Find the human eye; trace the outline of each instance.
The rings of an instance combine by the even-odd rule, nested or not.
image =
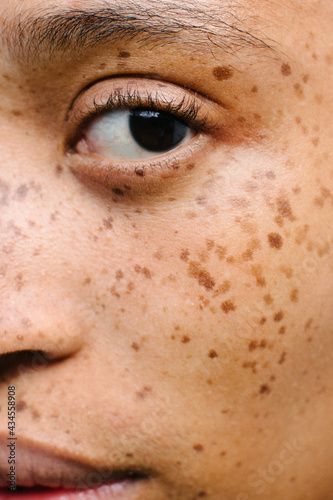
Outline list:
[[[115,78],[110,80],[97,83],[77,99],[70,113],[69,126],[73,131],[68,142],[68,159],[73,170],[78,174],[108,186],[119,188],[119,183],[129,181],[137,184],[141,183],[157,182],[189,171],[188,164],[205,147],[216,130],[218,121],[216,105],[200,95],[172,84],[143,79],[125,79]]]

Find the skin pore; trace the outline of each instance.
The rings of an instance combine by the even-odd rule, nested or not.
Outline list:
[[[134,499],[291,500],[330,500],[333,489],[333,326],[333,167],[332,158],[333,66],[332,3],[328,0],[259,0],[180,2],[132,1],[0,0],[0,151],[0,371],[0,443],[6,442],[7,385],[17,386],[17,456],[22,445],[46,449],[63,459],[91,469],[147,471],[148,479],[118,498]],[[141,159],[114,158],[91,139],[88,118],[106,105],[111,94],[118,105],[127,98],[169,103],[197,110],[198,131],[180,148]],[[0,455],[1,475],[6,471],[6,455]],[[34,362],[38,350],[43,362]]]

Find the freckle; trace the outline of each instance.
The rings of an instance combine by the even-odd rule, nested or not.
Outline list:
[[[286,353],[287,352],[283,351],[280,357],[278,362],[279,364],[283,364],[285,362],[286,358]]]
[[[124,191],[122,189],[118,188],[113,188],[112,191],[115,195],[122,197],[124,196]]]
[[[226,260],[227,263],[230,264],[234,264],[235,262],[235,257],[231,256],[229,256]]]
[[[293,289],[290,294],[290,300],[295,303],[297,303],[299,299],[299,293],[297,289]]]
[[[285,278],[291,279],[293,275],[293,269],[287,266],[282,266],[278,269],[287,277]]]
[[[16,336],[17,340],[22,341],[24,340],[24,336],[22,335],[18,335]]]
[[[122,280],[120,279],[124,278],[124,274],[122,270],[118,270],[115,275],[115,276],[117,280]]]
[[[32,412],[32,416],[34,420],[38,420],[40,417],[41,416],[39,411],[35,409],[33,409]]]
[[[270,180],[274,180],[276,179],[276,175],[273,171],[269,171],[266,173],[266,177]]]
[[[110,230],[113,228],[113,223],[112,225],[113,219],[112,217],[109,217],[103,220],[103,225],[105,229]]]
[[[63,169],[64,170],[62,165],[58,164],[55,167],[55,171],[57,176],[59,176],[63,173]]]
[[[267,318],[266,317],[262,317],[260,320],[260,325],[264,325],[267,321]]]
[[[263,274],[262,266],[260,265],[254,265],[253,267],[252,265],[251,271],[252,275],[256,278],[256,282],[258,287],[265,287],[266,285],[266,280]]]
[[[245,361],[242,366],[246,369],[251,369],[252,373],[256,374],[257,372],[257,362],[255,361]]]
[[[258,88],[255,84],[251,89],[252,94],[253,93],[257,93],[258,92]]]
[[[194,261],[190,261],[189,263],[188,270],[189,275],[193,278],[197,279],[198,283],[202,286],[208,290],[209,290],[213,289],[215,285],[215,281],[209,273],[208,271],[201,267],[199,263]]]
[[[136,392],[136,395],[141,399],[145,399],[152,391],[152,387],[150,386],[144,386],[141,390]]]
[[[298,186],[296,186],[292,189],[294,194],[297,195],[301,193],[301,188]]]
[[[302,81],[306,84],[308,83],[309,79],[310,78],[308,74],[307,74],[303,76]]]
[[[204,449],[203,445],[201,444],[195,444],[194,446],[193,444],[193,449],[198,452],[202,452]]]
[[[219,259],[220,260],[224,260],[225,257],[227,252],[227,248],[223,246],[218,245],[216,248],[215,252]]]
[[[311,318],[308,320],[307,321],[305,325],[305,331],[308,331],[311,327],[313,323],[313,318]]]
[[[303,88],[299,83],[295,83],[297,84],[294,84],[294,89],[296,94],[298,98],[304,98],[304,93]]]
[[[259,393],[262,394],[268,394],[272,391],[271,390],[268,384],[263,384],[260,386]]]
[[[280,234],[276,233],[271,233],[269,234],[268,235],[268,239],[269,243],[272,248],[278,249],[282,248],[283,244],[283,240]]]
[[[188,261],[190,254],[189,250],[187,249],[183,250],[182,249],[180,256],[181,260],[185,261],[183,262],[188,262]]]
[[[16,407],[16,411],[19,412],[25,410],[27,407],[27,403],[23,400],[21,400],[17,402]]]
[[[130,52],[126,51],[120,51],[119,50],[118,57],[123,58],[130,58],[131,56]]]
[[[17,189],[15,195],[16,193],[16,198],[20,200],[25,199],[28,193],[29,189],[29,187],[25,184],[21,184]]]
[[[218,357],[218,356],[217,352],[213,349],[211,349],[208,354],[209,358],[213,359]]]
[[[184,335],[181,340],[181,342],[185,344],[190,342],[191,338],[185,335]]]
[[[315,137],[317,138],[313,138],[311,141],[314,146],[317,147],[320,141],[319,137]]]
[[[284,220],[282,216],[280,215],[279,215],[275,217],[274,220],[279,227],[283,227],[284,223]]]
[[[137,167],[135,170],[135,174],[138,176],[143,177],[145,175],[144,168],[140,167]]]
[[[284,335],[286,332],[286,328],[285,326],[281,326],[279,329],[278,333],[280,334],[278,335]]]
[[[283,311],[278,311],[274,316],[273,318],[275,322],[280,322],[284,318],[284,314]]]
[[[295,219],[289,200],[284,196],[279,196],[276,201],[278,213],[284,218],[286,218],[290,220],[290,221],[294,221]]]
[[[221,305],[221,307],[224,313],[227,314],[231,312],[236,310],[236,306],[235,305],[231,300],[226,300],[228,301],[224,301]]]
[[[290,76],[292,72],[291,67],[288,63],[283,63],[281,67],[281,72],[283,76]]]
[[[131,345],[131,347],[135,352],[136,350],[136,352],[140,350],[140,347],[138,343],[137,342],[133,342]]]
[[[230,67],[226,66],[218,66],[213,69],[213,74],[216,79],[220,81],[227,80],[232,78],[234,74],[233,70]]]
[[[222,283],[222,284],[218,286],[216,290],[214,292],[213,297],[217,297],[226,293],[231,289],[231,285],[230,281],[226,280]]]

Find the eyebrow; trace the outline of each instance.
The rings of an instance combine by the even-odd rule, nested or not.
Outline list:
[[[5,23],[2,36],[11,53],[19,59],[26,61],[37,60],[43,56],[50,57],[67,52],[76,53],[107,43],[134,40],[146,47],[153,48],[155,43],[170,45],[177,43],[182,45],[187,49],[195,52],[220,49],[227,53],[238,52],[244,48],[273,51],[273,42],[247,30],[245,22],[237,17],[235,9],[231,7],[213,6],[208,7],[194,0],[181,1],[177,0],[150,0],[147,4],[136,0],[118,0],[111,2],[92,2],[93,8],[72,9],[44,9],[17,13],[13,22]]]

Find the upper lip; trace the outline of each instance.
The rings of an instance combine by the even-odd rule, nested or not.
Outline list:
[[[104,466],[92,464],[88,459],[78,458],[63,450],[22,437],[18,437],[16,441],[16,455],[15,459],[16,479],[17,486],[26,487],[42,486],[43,487],[73,489],[85,489],[92,488],[118,481],[148,479],[152,476],[152,471],[135,465],[123,466]],[[7,447],[8,441],[7,437],[0,433],[0,487],[7,487],[9,470],[8,457],[9,450]]]

